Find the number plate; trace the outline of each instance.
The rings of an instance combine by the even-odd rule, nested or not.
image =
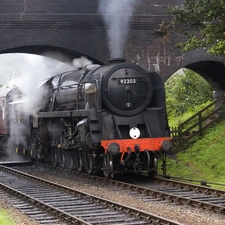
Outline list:
[[[136,82],[137,82],[135,78],[123,78],[118,80],[119,85],[123,85],[136,84]]]

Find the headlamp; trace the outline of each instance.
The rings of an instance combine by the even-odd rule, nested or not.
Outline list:
[[[140,130],[136,127],[134,127],[130,129],[129,134],[132,139],[136,139],[140,137]]]

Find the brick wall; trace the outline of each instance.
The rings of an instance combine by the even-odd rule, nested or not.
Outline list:
[[[78,57],[82,55],[86,55],[95,62],[99,62],[106,63],[110,57],[108,47],[108,41],[105,26],[98,11],[98,0],[37,0],[28,0],[24,1],[12,0],[1,0],[0,15],[0,52],[13,52],[17,51],[24,52],[31,52],[39,54],[45,51],[52,50],[62,51],[73,57]],[[167,25],[172,17],[166,13],[166,9],[169,4],[182,5],[185,0],[138,0],[134,10],[127,40],[123,55],[128,61],[137,63],[149,71],[156,71],[160,73],[164,80],[168,79],[172,74],[180,68],[189,66],[191,69],[190,63],[198,62],[204,58],[215,60],[223,62],[225,58],[217,58],[209,56],[206,51],[194,51],[192,54],[188,53],[182,54],[181,51],[175,48],[176,43],[184,40],[186,38],[171,32],[163,38],[153,35],[153,31],[163,22]],[[123,12],[126,14],[126,7]],[[193,62],[193,56],[195,57],[195,61]]]

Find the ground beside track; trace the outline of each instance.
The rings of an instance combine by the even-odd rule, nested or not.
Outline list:
[[[85,179],[77,179],[75,176],[72,181],[70,177],[64,178],[59,174],[48,174],[45,170],[39,169],[41,170],[36,172],[31,170],[30,173],[41,176],[42,178],[74,188],[105,198],[136,208],[151,212],[166,218],[177,221],[183,224],[188,225],[206,225],[204,224],[220,225],[224,224],[224,216],[218,215],[214,213],[207,212],[203,210],[199,209],[192,209],[185,206],[179,206],[175,204],[163,202],[155,201],[148,202],[144,202],[129,195],[124,191],[113,190],[109,190],[109,188],[100,186],[101,185],[96,185],[93,181]]]

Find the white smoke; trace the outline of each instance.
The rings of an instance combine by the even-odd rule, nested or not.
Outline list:
[[[12,83],[14,82],[16,87],[27,97],[33,100],[27,101],[26,104],[24,102],[24,110],[27,111],[31,110],[31,109],[38,101],[43,100],[43,93],[41,89],[37,87],[39,83],[55,75],[65,71],[68,70],[75,69],[74,65],[67,63],[63,63],[44,56],[30,55],[24,55],[24,62],[19,65],[20,71],[20,75],[17,74],[18,79],[14,79],[10,82]]]
[[[83,56],[79,58],[75,58],[73,61],[73,64],[76,68],[81,69],[79,68],[83,68],[89,65],[93,64],[93,62],[87,59],[87,58]]]
[[[78,69],[78,66],[82,65],[83,66],[93,63],[85,57],[71,61],[67,63],[62,63],[62,59],[63,55],[59,54],[54,58],[59,58],[60,55],[60,61],[50,59],[53,58],[53,53],[48,52],[48,57],[34,55],[20,54],[18,61],[14,60],[14,65],[11,64],[12,71],[14,78],[6,85],[11,91],[15,87],[20,91],[10,92],[11,99],[14,99],[10,104],[11,112],[9,116],[10,121],[11,121],[10,125],[11,135],[13,138],[9,140],[6,147],[7,149],[7,156],[11,159],[16,154],[10,154],[15,152],[15,151],[12,145],[14,139],[14,144],[18,143],[25,148],[27,147],[24,133],[27,133],[29,130],[29,124],[25,124],[18,122],[18,116],[28,117],[37,110],[41,103],[45,102],[48,90],[45,88],[40,88],[40,83],[44,84],[47,79],[53,76],[69,70]],[[18,99],[18,93],[22,93],[23,97]],[[76,61],[80,62],[80,65],[76,65]],[[19,115],[18,112],[23,112]],[[50,54],[52,58],[49,58]]]
[[[23,63],[20,62],[19,69],[20,67],[20,75],[17,74],[16,79],[15,78],[8,83],[8,86],[16,86],[24,95],[32,100],[27,102],[23,104],[24,110],[28,112],[38,104],[38,102],[42,102],[46,96],[46,92],[49,92],[45,88],[41,88],[41,84],[44,84],[47,79],[55,75],[57,75],[66,71],[75,70],[93,63],[84,56],[75,59],[69,62],[65,63],[61,62],[69,60],[62,54],[49,52],[45,54],[49,57],[44,56],[30,55],[25,54]],[[52,58],[59,59],[60,57],[60,61],[54,60]]]
[[[134,7],[137,0],[99,0],[99,11],[102,15],[104,19],[105,24],[107,28],[107,33],[109,41],[109,45],[110,55],[113,58],[122,57],[123,55],[125,44],[126,42],[129,29],[129,23],[132,17]]]

